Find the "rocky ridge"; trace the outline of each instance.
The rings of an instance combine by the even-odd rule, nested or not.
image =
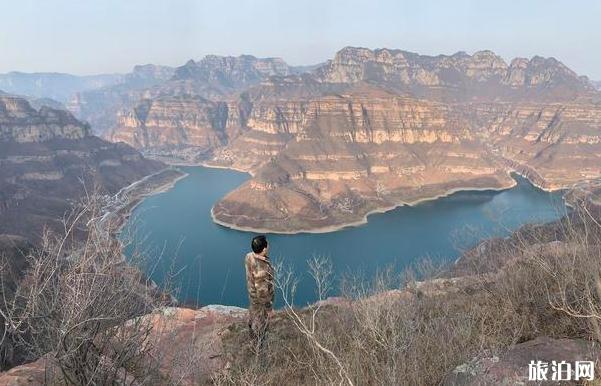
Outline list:
[[[237,57],[208,55],[199,61],[190,60],[182,66],[175,68],[154,65],[136,66],[132,73],[125,75],[123,81],[113,86],[77,93],[68,103],[68,108],[79,118],[90,122],[96,133],[110,137],[110,129],[131,125],[130,118],[141,108],[137,105],[148,104],[151,99],[159,98],[163,100],[168,98],[197,97],[222,101],[223,99],[244,89],[257,84],[271,76],[284,76],[303,71],[302,67],[289,66],[280,58],[259,58],[249,55],[242,55]],[[143,117],[137,116],[137,121],[143,128],[144,122]],[[143,146],[152,146],[152,142]]]
[[[534,98],[553,100],[560,98],[570,99],[592,90],[592,86],[586,77],[581,77],[554,58],[544,58],[537,55],[530,59],[516,57],[508,65],[502,58],[491,51],[479,51],[471,55],[461,52],[451,55],[428,56],[400,50],[379,49],[373,50],[364,48],[346,47],[338,52],[334,58],[315,72],[319,80],[330,83],[355,83],[361,81],[367,81],[393,88],[401,92],[407,91],[430,97],[441,97],[459,101],[475,96],[494,99],[505,98],[522,98],[530,100]]]
[[[512,186],[511,170],[525,175],[540,187],[551,190],[565,188],[579,181],[601,176],[601,107],[598,94],[587,79],[578,75],[554,58],[513,59],[509,64],[490,51],[430,57],[399,50],[376,50],[348,47],[337,53],[334,59],[305,74],[294,74],[281,68],[281,72],[250,86],[243,81],[260,77],[233,77],[230,83],[247,89],[219,97],[206,91],[206,85],[220,79],[223,73],[202,70],[208,65],[191,62],[176,72],[182,80],[163,85],[165,91],[177,84],[171,93],[142,102],[129,113],[122,115],[112,135],[113,140],[126,142],[151,154],[174,157],[178,162],[201,163],[250,171],[254,177],[214,206],[213,215],[217,223],[238,228],[284,232],[330,230],[342,225],[364,221],[367,213],[446,194],[459,189],[500,189]],[[181,82],[186,82],[191,92],[181,92]],[[231,76],[238,73],[235,66],[226,66]],[[271,65],[266,73],[273,74],[279,66]],[[199,78],[203,87],[193,86]]]

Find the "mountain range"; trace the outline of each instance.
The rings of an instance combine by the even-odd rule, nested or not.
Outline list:
[[[517,171],[542,188],[553,190],[601,177],[601,97],[594,84],[552,57],[515,58],[508,63],[491,51],[428,56],[400,50],[347,47],[323,64],[295,68],[276,58],[208,56],[176,68],[149,65],[138,67],[115,83],[91,90],[78,90],[65,104],[76,116],[90,123],[95,132],[114,142],[124,142],[157,159],[234,168],[250,172],[254,177],[218,202],[212,210],[215,222],[236,228],[285,232],[330,230],[343,225],[365,221],[365,214],[442,195],[460,189],[502,189],[515,184],[509,173]]]
[[[13,94],[26,95],[30,97],[41,98],[49,98],[65,104],[73,94],[82,91],[95,89],[109,86],[120,82],[123,76],[119,74],[107,74],[87,76],[79,76],[62,73],[25,73],[16,71],[4,74],[0,74],[0,90]]]

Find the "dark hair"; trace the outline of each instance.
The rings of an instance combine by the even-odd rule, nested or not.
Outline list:
[[[266,238],[264,235],[260,235],[253,238],[251,243],[251,247],[254,253],[260,253],[267,247],[268,243]]]

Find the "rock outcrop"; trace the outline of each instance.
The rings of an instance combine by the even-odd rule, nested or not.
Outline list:
[[[85,125],[75,119],[72,115],[65,111],[52,109],[43,105],[39,110],[35,110],[28,101],[22,98],[8,95],[0,96],[0,141],[7,141],[11,140],[19,143],[42,142],[57,138],[74,139],[82,139],[88,135],[89,128]]]
[[[597,369],[600,364],[601,350],[597,344],[581,339],[556,339],[544,337],[539,338],[516,345],[501,356],[493,356],[482,358],[477,358],[468,363],[458,366],[443,382],[444,386],[477,385],[506,385],[527,384],[531,382],[528,365],[533,361],[540,361],[546,363],[548,367],[545,377],[548,381],[542,384],[567,385],[577,385],[586,380],[584,376],[579,382],[575,378],[576,361],[592,361]],[[564,369],[561,376],[564,381],[553,380],[551,364],[562,361],[568,362],[573,373],[567,374]]]
[[[150,332],[146,342],[148,347],[145,351],[146,356],[142,363],[148,365],[148,371],[157,371],[160,380],[171,380],[182,385],[194,385],[209,382],[214,375],[223,370],[228,365],[222,345],[222,336],[233,323],[242,323],[246,320],[247,310],[242,308],[216,305],[217,306],[206,306],[197,310],[182,308],[165,308],[144,316],[137,323],[150,326]],[[60,380],[61,374],[52,359],[52,352],[36,361],[15,367],[0,374],[0,386],[29,385],[46,385],[49,379]],[[130,369],[118,369],[126,375]],[[155,379],[152,383],[159,382]]]

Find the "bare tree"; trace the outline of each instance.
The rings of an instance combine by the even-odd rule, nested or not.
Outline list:
[[[103,216],[103,208],[97,195],[88,195],[88,201],[64,221],[64,235],[58,236],[46,231],[40,248],[27,255],[27,270],[11,297],[3,297],[0,307],[0,313],[5,320],[5,329],[2,344],[10,344],[26,354],[29,359],[35,359],[45,355],[59,371],[61,382],[77,385],[129,383],[136,378],[145,379],[135,374],[136,367],[143,359],[149,347],[147,339],[152,326],[144,318],[135,318],[148,312],[160,304],[160,297],[155,296],[143,275],[125,261],[122,251],[122,244],[111,235],[110,224],[97,225]],[[83,232],[86,236],[80,241],[77,232]]]
[[[285,270],[281,266],[276,269],[276,283],[281,292],[283,300],[285,305],[284,310],[296,328],[306,337],[309,342],[333,361],[338,369],[338,374],[340,378],[340,384],[345,383],[352,386],[353,384],[344,365],[335,353],[321,342],[317,336],[316,331],[316,320],[323,303],[331,289],[331,279],[333,271],[332,264],[326,259],[317,257],[313,257],[309,262],[309,272],[314,281],[316,289],[317,302],[310,307],[310,316],[306,318],[296,311],[293,305],[294,296],[297,288],[298,282],[291,270]]]

